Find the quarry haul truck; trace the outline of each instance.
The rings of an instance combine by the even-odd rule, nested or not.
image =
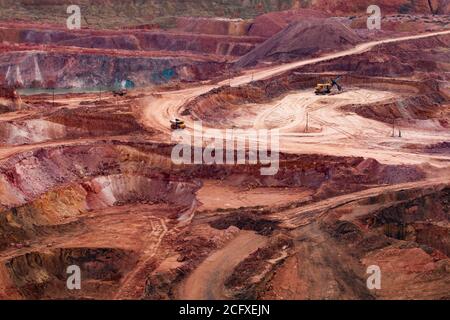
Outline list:
[[[341,77],[339,76],[338,78],[332,79],[327,83],[320,83],[316,85],[315,90],[315,94],[318,95],[324,95],[331,94],[332,90],[332,89],[335,85],[338,90],[340,93],[343,89],[342,86],[337,82]]]
[[[127,89],[120,89],[116,90],[113,90],[113,96],[122,96],[120,97],[127,95],[128,92]]]
[[[170,121],[171,125],[171,129],[173,130],[184,129],[186,128],[185,122],[179,119],[175,119]]]
[[[135,87],[135,83],[132,81],[128,79],[125,79],[120,82],[116,80],[115,84],[114,85],[113,95],[116,96],[120,96],[122,97],[128,94],[128,90],[130,89],[134,89]]]

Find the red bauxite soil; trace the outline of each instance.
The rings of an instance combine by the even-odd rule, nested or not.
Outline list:
[[[39,22],[41,5],[26,6],[34,10],[16,12],[19,19],[33,13],[33,22],[0,21],[0,299],[449,299],[450,261],[449,44],[448,1],[380,1],[386,30],[374,31],[365,29],[367,1],[246,1],[232,0],[211,5],[196,1],[182,14],[170,5],[162,7],[156,2],[139,1],[123,8],[114,30],[88,28],[72,32],[56,24],[58,16],[49,23]],[[202,121],[203,137],[194,150],[207,155],[212,146],[229,145],[234,138],[223,134],[225,129],[270,130],[269,163],[175,163],[172,153],[179,147],[171,129],[172,119],[184,120],[183,134],[198,136],[197,121]],[[67,290],[67,266],[78,265],[82,273],[82,290]],[[366,285],[368,266],[377,265],[382,271],[381,290],[371,290]],[[335,80],[343,90],[332,87],[330,94],[315,94],[316,86]],[[117,83],[129,79],[136,87],[118,91]],[[110,18],[116,1],[100,2]],[[60,0],[46,7],[49,12],[59,12]],[[196,17],[189,16],[195,5],[202,10]],[[260,174],[271,165],[274,175]],[[123,22],[134,11],[133,24]],[[253,138],[261,147],[263,136]],[[145,19],[141,17],[143,5],[147,10]],[[250,142],[243,154],[250,156]],[[274,13],[273,8],[290,10]]]

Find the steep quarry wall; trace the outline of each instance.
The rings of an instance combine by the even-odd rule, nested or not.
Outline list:
[[[130,104],[114,104],[109,99],[105,99],[94,106],[81,106],[77,108],[69,108],[65,107],[55,110],[44,111],[44,114],[39,113],[17,120],[3,121],[0,127],[0,145],[18,145],[29,144],[61,139],[87,138],[138,134],[146,133],[149,134],[153,132],[149,129],[145,130],[137,121],[133,114]],[[31,99],[31,103],[38,103],[41,107],[41,102],[37,102]]]
[[[54,87],[59,88],[76,87],[80,88],[104,86],[112,87],[117,80],[130,79],[138,86],[145,85],[166,83],[170,81],[192,81],[205,80],[219,73],[224,67],[224,62],[218,62],[172,57],[139,57],[116,54],[101,53],[94,52],[93,54],[87,53],[81,54],[68,52],[24,51],[19,52],[11,51],[0,54],[0,72],[7,74],[12,65],[16,71],[3,81],[7,83],[17,82],[26,87]],[[39,70],[38,77],[36,70]]]
[[[171,181],[160,176],[147,177],[136,173],[125,174],[105,175],[80,183],[73,183],[47,192],[27,204],[2,211],[0,219],[0,229],[3,233],[0,237],[0,247],[4,249],[12,243],[23,243],[40,236],[49,235],[63,231],[64,226],[61,222],[77,219],[83,214],[116,206],[123,206],[129,204],[150,203],[148,204],[165,203],[170,205],[182,212],[189,209],[195,200],[195,192],[199,187],[196,183],[187,182]]]
[[[440,251],[448,256],[450,253],[450,244],[448,240],[449,232],[448,226],[450,207],[449,197],[450,193],[450,188],[445,185],[441,185],[434,188],[429,188],[422,190],[414,190],[414,192],[404,192],[397,195],[398,199],[383,199],[388,205],[376,210],[369,215],[360,218],[361,223],[378,232],[392,238],[407,241],[413,241]],[[383,203],[375,198],[370,200],[370,203]]]
[[[131,270],[137,259],[135,252],[114,248],[58,248],[40,252],[32,252],[12,258],[5,263],[12,282],[22,297],[29,299],[54,299],[70,297],[77,300],[77,290],[68,290],[66,282],[67,266],[72,265],[80,266],[83,271],[83,286],[84,298],[96,297],[101,298],[108,298],[107,293],[116,288],[124,274]]]
[[[192,207],[195,201],[195,192],[200,186],[199,182],[183,178],[175,173],[167,174],[172,165],[169,157],[156,154],[146,154],[123,145],[100,144],[96,145],[41,149],[35,152],[23,153],[2,162],[0,172],[0,200],[2,204],[2,212],[0,216],[0,239],[2,249],[13,243],[22,243],[27,240],[63,231],[68,219],[76,219],[81,215],[93,210],[98,210],[130,204],[147,204],[164,203],[169,204],[180,214]]]
[[[413,181],[423,178],[424,174],[420,168],[409,166],[392,166],[382,165],[375,161],[367,162],[361,158],[346,158],[312,155],[297,156],[281,154],[280,171],[274,176],[258,176],[259,166],[243,165],[234,166],[218,165],[207,166],[199,165],[189,165],[175,166],[170,159],[171,146],[147,144],[97,144],[49,148],[18,154],[0,163],[0,201],[2,205],[2,212],[0,216],[1,246],[5,247],[12,243],[22,242],[33,237],[57,231],[61,222],[87,212],[115,206],[136,203],[168,203],[179,209],[177,214],[181,214],[196,202],[195,192],[201,185],[201,179],[219,179],[232,185],[254,187],[303,187],[316,190],[314,198],[319,199],[342,193],[364,189],[368,185]]]
[[[64,29],[29,28],[18,25],[12,26],[7,24],[1,27],[0,40],[18,43],[41,44],[90,48],[126,50],[135,50],[156,51],[160,50],[175,51],[186,51],[203,54],[241,55],[252,49],[264,39],[257,37],[241,37],[246,35],[246,27],[241,27],[235,26],[236,30],[230,25],[228,31],[220,30],[220,27],[213,25],[209,31],[203,20],[199,20],[197,30],[195,26],[189,27],[188,21],[179,22],[187,30],[181,30],[182,33],[158,31],[127,31],[120,33],[112,31],[93,31],[85,30],[72,32]],[[10,32],[18,32],[19,28],[19,37],[11,37]],[[232,50],[224,51],[224,47],[234,47]],[[201,35],[195,34],[197,31],[202,33]]]

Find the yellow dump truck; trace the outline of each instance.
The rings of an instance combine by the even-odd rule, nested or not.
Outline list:
[[[186,128],[185,122],[179,119],[175,119],[170,121],[171,125],[171,129],[173,130],[184,129]]]

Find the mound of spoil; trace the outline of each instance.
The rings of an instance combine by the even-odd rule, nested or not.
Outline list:
[[[235,67],[242,68],[255,65],[262,61],[269,61],[286,62],[295,59],[310,57],[325,52],[329,52],[346,49],[355,45],[362,41],[360,37],[353,31],[336,20],[331,18],[327,19],[314,18],[312,19],[304,20],[293,23],[241,58],[236,62]]]

